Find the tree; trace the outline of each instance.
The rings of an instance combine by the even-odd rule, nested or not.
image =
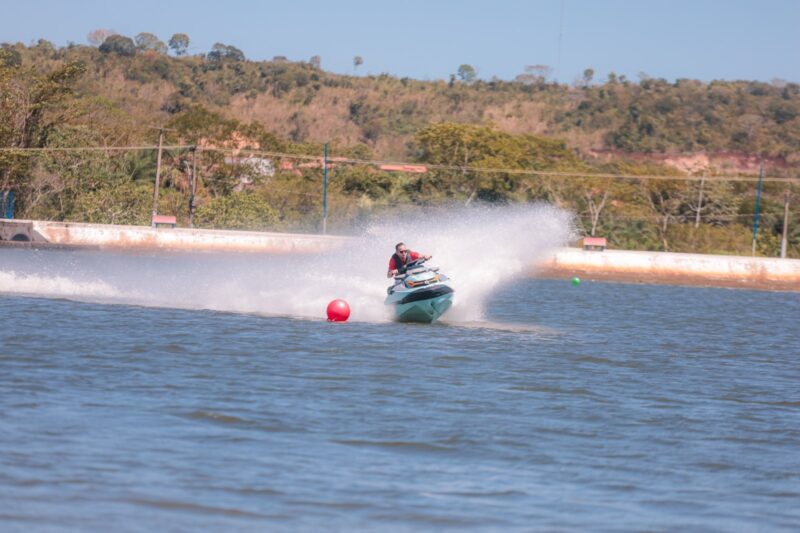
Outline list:
[[[358,67],[363,64],[364,60],[361,56],[355,56],[353,59],[354,70],[354,74],[355,74],[357,67]]]
[[[92,223],[147,225],[150,219],[152,205],[153,185],[148,183],[124,180],[118,180],[85,192],[77,197],[74,209],[75,215],[84,221]]]
[[[547,65],[529,65],[525,67],[524,72],[516,77],[516,81],[520,82],[526,85],[543,85],[552,72],[552,68]]]
[[[143,32],[136,35],[134,39],[138,50],[143,51],[151,50],[161,54],[166,54],[167,48],[165,44],[154,34],[146,32]]]
[[[0,146],[14,148],[29,148],[46,146],[49,137],[59,125],[69,120],[76,112],[74,107],[65,103],[66,98],[72,93],[75,82],[85,71],[85,64],[78,62],[70,62],[46,74],[38,72],[35,68],[24,69],[19,66],[7,66],[0,64]],[[20,210],[23,210],[28,200],[30,187],[31,163],[29,154],[6,152],[0,152],[0,189],[16,189],[19,193]]]
[[[714,226],[727,225],[734,219],[742,204],[742,196],[735,193],[734,184],[726,181],[716,181],[713,176],[707,179],[704,175],[695,187],[697,194],[692,191],[688,192],[685,208],[692,213],[695,221],[694,227],[698,228],[701,222]]]
[[[187,34],[181,33],[175,33],[170,39],[168,43],[170,49],[172,49],[176,56],[180,57],[186,55],[188,47],[190,43],[190,40]]]
[[[587,183],[583,184],[583,191],[582,198],[589,216],[591,225],[590,232],[590,236],[594,237],[596,232],[601,215],[609,198],[610,190],[610,181],[606,181],[606,183],[602,183],[597,186],[591,186]]]
[[[107,182],[110,176],[111,158],[102,152],[66,152],[56,150],[45,152],[37,156],[29,174],[25,180],[25,216],[37,219],[64,220],[70,213],[75,211],[74,205],[91,190]],[[47,134],[47,148],[98,146],[99,137],[93,128],[85,126],[56,126]]]
[[[664,252],[670,251],[668,239],[668,230],[670,222],[678,221],[689,195],[693,192],[687,181],[677,180],[642,179],[639,185],[641,195],[650,208],[657,223],[658,233]]]
[[[117,32],[111,29],[96,29],[87,34],[87,41],[93,45],[98,46],[104,43],[107,38],[113,35],[117,35]]]
[[[222,43],[215,43],[207,56],[209,60],[216,61],[220,61],[224,59],[235,61],[245,61],[245,55],[241,50],[231,45],[226,45]]]
[[[309,64],[314,68],[317,69],[321,69],[321,57],[318,55],[314,55],[316,56],[312,56],[309,60]]]
[[[527,195],[540,196],[531,189],[543,180],[538,179],[528,183],[518,174],[512,171],[579,168],[581,164],[577,157],[567,148],[563,141],[529,135],[515,135],[485,127],[447,123],[441,123],[420,130],[416,135],[417,159],[421,162],[460,169],[431,171],[421,178],[419,192],[430,195],[465,196],[468,204],[475,198],[490,201],[506,201],[516,198],[529,200]],[[513,172],[480,172],[481,168],[508,169]]]
[[[239,48],[232,46],[228,46],[228,50],[226,56],[229,59],[236,61],[245,61],[246,59],[245,55]]]
[[[19,67],[22,63],[22,55],[14,47],[4,42],[0,47],[0,67]]]
[[[272,229],[277,219],[275,211],[263,197],[253,192],[247,191],[243,192],[236,192],[213,199],[198,208],[194,219],[197,226],[201,227],[227,229],[254,230]]]
[[[39,39],[36,44],[36,45],[31,48],[42,53],[49,55],[54,53],[56,49],[52,42],[44,39]]]
[[[217,62],[222,60],[226,55],[228,47],[222,43],[215,43],[212,47],[211,51],[208,53],[207,57],[209,60]]]
[[[595,73],[594,69],[590,68],[588,68],[583,71],[583,79],[582,77],[583,85],[584,87],[588,87],[591,83],[593,79]]]
[[[136,46],[133,40],[128,37],[119,35],[111,35],[100,45],[99,50],[103,53],[115,53],[121,56],[133,56],[136,52]]]
[[[459,66],[457,73],[459,78],[464,82],[469,84],[473,82],[476,76],[476,71],[471,65],[467,64],[463,64]]]

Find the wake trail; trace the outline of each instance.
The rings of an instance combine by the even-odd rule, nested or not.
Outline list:
[[[324,316],[326,305],[335,297],[349,301],[354,322],[388,322],[392,315],[383,303],[390,280],[385,278],[389,259],[396,243],[402,241],[411,249],[434,256],[431,262],[450,278],[455,291],[454,305],[443,318],[449,324],[468,324],[483,320],[486,302],[496,288],[524,275],[533,262],[569,240],[572,231],[571,216],[566,211],[545,205],[455,208],[429,210],[410,216],[381,219],[365,225],[356,237],[346,240],[339,248],[316,255],[286,255],[183,253],[133,253],[85,251],[41,251],[0,249],[0,293],[105,303],[207,310],[316,319]]]

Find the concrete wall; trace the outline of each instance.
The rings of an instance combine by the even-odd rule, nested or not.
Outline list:
[[[571,275],[586,276],[591,278],[649,283],[672,283],[783,290],[800,290],[800,260],[756,257],[608,250],[601,252],[589,252],[574,248],[560,249],[538,266],[538,274],[544,276]]]
[[[533,275],[556,277],[582,276],[592,279],[603,279],[649,283],[691,284],[800,291],[800,260],[711,255],[608,250],[601,252],[588,252],[575,248],[565,248],[556,251],[532,268]],[[2,220],[0,224],[0,244],[9,244],[13,236],[26,235],[34,246],[89,247],[103,249],[179,250],[192,251],[267,253],[316,253],[332,249],[349,241],[349,237],[299,234],[145,227],[15,220],[11,221]]]
[[[55,246],[86,247],[105,249],[131,249],[238,252],[271,253],[314,253],[330,249],[342,242],[344,238],[320,235],[211,230],[176,228],[90,224],[16,220],[12,221],[0,221],[0,234],[15,234],[27,231],[32,242]]]
[[[5,220],[0,218],[0,242],[6,241],[15,242],[28,242],[36,240],[42,241],[43,239],[39,238],[33,230],[33,223],[30,221]]]

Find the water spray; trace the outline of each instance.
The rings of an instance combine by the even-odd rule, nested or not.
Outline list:
[[[190,309],[200,309],[317,319],[333,298],[344,300],[352,312],[348,319],[361,322],[389,322],[392,318],[384,303],[388,281],[385,276],[394,245],[401,240],[414,250],[435,256],[432,263],[449,277],[456,292],[453,306],[443,319],[451,324],[482,320],[485,306],[497,287],[526,275],[534,263],[570,240],[572,230],[571,217],[566,211],[545,205],[522,205],[498,207],[438,208],[400,216],[376,219],[363,225],[357,236],[344,240],[338,248],[321,254],[225,254],[162,252],[58,251],[3,250],[3,262],[0,266],[0,292],[86,301]]]

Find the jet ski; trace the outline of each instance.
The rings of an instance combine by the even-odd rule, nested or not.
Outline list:
[[[440,274],[438,268],[427,267],[423,265],[425,259],[419,259],[405,266],[405,270],[394,278],[395,284],[387,289],[388,296],[385,301],[386,305],[394,307],[395,318],[402,322],[415,322],[432,323],[436,320],[451,307],[454,291],[448,284],[449,280],[444,274]]]

